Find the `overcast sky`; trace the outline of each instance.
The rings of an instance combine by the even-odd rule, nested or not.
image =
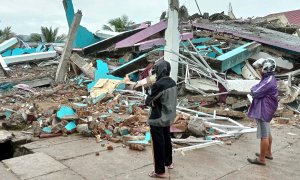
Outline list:
[[[12,30],[18,34],[29,34],[33,32],[40,32],[40,26],[46,26],[59,27],[59,34],[63,33],[67,33],[68,29],[63,6],[62,0],[0,0],[0,28],[8,26],[12,26]],[[82,10],[83,16],[80,24],[86,27],[93,32],[97,30],[101,29],[102,25],[107,23],[108,20],[112,18],[118,17],[124,14],[128,15],[131,20],[135,22],[152,21],[154,23],[158,21],[162,11],[167,10],[168,0],[73,0],[75,12],[78,9]],[[229,2],[231,2],[236,16],[245,18],[250,17],[264,16],[273,13],[292,10],[300,9],[300,0],[214,0],[197,0],[202,13],[205,12],[213,13],[225,11],[227,15]],[[188,9],[190,15],[198,12],[196,5],[194,0],[180,0],[180,5],[185,5]]]

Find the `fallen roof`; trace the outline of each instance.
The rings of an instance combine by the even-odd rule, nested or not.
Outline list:
[[[295,25],[300,25],[300,9],[297,10],[289,11],[277,13],[267,15],[266,17],[269,17],[281,15],[281,14],[286,16],[287,19],[290,24]]]
[[[88,54],[94,53],[98,51],[104,50],[108,48],[118,42],[140,31],[144,29],[145,28],[140,28],[142,29],[137,29],[129,31],[126,31],[120,34],[103,40],[95,43],[84,48],[83,47],[83,52],[85,55]]]
[[[167,27],[167,21],[162,21],[158,23],[149,27],[121,41],[116,44],[116,49],[133,46],[135,44],[142,41],[151,36],[166,29]]]
[[[296,11],[292,11],[284,12],[284,14],[288,20],[290,24],[296,25],[300,25],[300,10],[294,10]]]
[[[284,33],[279,32],[265,28],[248,25],[228,24],[214,24],[200,23],[197,23],[193,24],[194,27],[203,29],[217,32],[221,32],[231,34],[235,36],[254,41],[264,44],[292,51],[292,52],[296,52],[296,54],[300,54],[300,37],[298,37]]]

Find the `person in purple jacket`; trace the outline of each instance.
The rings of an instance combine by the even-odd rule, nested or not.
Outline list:
[[[272,144],[272,138],[270,130],[270,123],[278,106],[278,92],[277,81],[274,74],[276,66],[275,60],[271,59],[260,59],[252,65],[261,73],[262,77],[261,81],[256,85],[251,88],[251,93],[253,100],[248,112],[248,116],[251,118],[256,119],[257,125],[257,138],[260,139],[260,153],[254,154],[259,157],[254,159],[247,158],[248,162],[259,165],[266,165],[266,159],[273,159],[271,148]]]

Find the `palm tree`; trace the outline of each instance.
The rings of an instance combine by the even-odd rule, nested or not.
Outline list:
[[[179,8],[178,15],[180,21],[187,21],[189,17],[188,10],[186,7],[186,6],[183,5]]]
[[[0,28],[0,43],[13,37],[17,35],[13,32],[12,33],[11,26],[7,26],[9,27],[5,27],[2,31]]]
[[[62,34],[58,36],[58,30],[59,28],[52,29],[52,25],[50,28],[46,27],[43,27],[42,25],[41,30],[41,34],[42,32],[41,39],[45,42],[49,43],[54,42],[61,42],[65,40],[66,39],[66,35],[64,34]],[[35,37],[33,38],[37,38],[39,37]]]
[[[42,25],[41,30],[42,36],[42,40],[48,43],[53,42],[55,42],[57,36],[58,30],[58,28],[52,29],[52,25],[50,28],[46,27],[43,27]]]
[[[162,20],[166,19],[166,15],[167,15],[166,11],[163,11],[160,17],[160,20]]]
[[[134,24],[134,22],[130,20],[129,20],[128,16],[124,15],[121,17],[115,18],[108,21],[108,25],[103,25],[102,29],[105,30],[111,31],[120,32],[127,30],[128,27]]]

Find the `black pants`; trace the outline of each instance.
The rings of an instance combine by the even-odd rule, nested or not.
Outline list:
[[[168,166],[172,164],[172,147],[170,133],[170,126],[166,127],[162,127],[150,126],[150,130],[152,138],[152,145],[154,160],[155,173],[159,174],[164,173],[165,173],[165,166]]]

